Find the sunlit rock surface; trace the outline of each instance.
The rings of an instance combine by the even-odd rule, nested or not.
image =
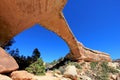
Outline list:
[[[68,0],[1,0],[0,5],[0,46],[4,46],[8,41],[16,35],[25,30],[31,27],[35,24],[39,24],[43,26],[45,28],[51,31],[52,31],[62,38],[68,45],[70,49],[70,55],[72,55],[73,56],[68,56],[66,57],[75,60],[80,60],[93,61],[97,59],[97,61],[105,60],[106,61],[111,61],[110,56],[105,54],[101,52],[94,51],[86,48],[85,49],[83,45],[81,45],[74,36],[67,23],[63,15],[62,10],[64,7],[67,1]]]
[[[7,53],[0,47],[0,73],[8,73],[13,71],[17,69],[18,69],[18,65],[14,59],[13,57],[12,57]]]

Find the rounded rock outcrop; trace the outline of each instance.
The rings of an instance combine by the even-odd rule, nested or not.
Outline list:
[[[0,47],[0,73],[8,73],[13,71],[19,68],[17,63],[16,62],[13,57],[12,57]]]

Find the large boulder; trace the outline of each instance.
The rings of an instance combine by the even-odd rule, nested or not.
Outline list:
[[[0,80],[12,80],[12,79],[5,75],[0,74]]]
[[[11,73],[11,76],[12,80],[36,80],[33,74],[31,74],[26,71],[15,71]]]
[[[77,80],[77,70],[75,66],[74,65],[70,65],[65,68],[64,77],[69,78],[73,80]]]
[[[4,50],[0,47],[0,73],[8,73],[13,71],[19,68],[17,63],[16,62],[13,57],[12,57]]]

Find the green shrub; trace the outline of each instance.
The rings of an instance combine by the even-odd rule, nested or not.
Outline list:
[[[108,62],[103,62],[101,63],[102,71],[103,72],[108,73],[109,71],[109,69]]]
[[[109,80],[109,76],[108,73],[105,73],[101,72],[103,73],[97,74],[97,76],[95,76],[95,80]]]
[[[102,62],[101,66],[103,71],[106,73],[113,73],[114,74],[119,72],[119,71],[107,65],[109,64],[106,62]]]
[[[108,65],[107,64],[109,63],[105,62],[101,62],[99,66],[97,67],[96,67],[98,64],[98,62],[91,62],[90,64],[92,70],[94,70],[92,71],[96,73],[96,76],[93,78],[96,80],[109,80],[108,69]]]
[[[91,62],[90,65],[92,70],[94,70],[98,64],[98,62]]]
[[[45,66],[43,65],[43,61],[40,57],[36,62],[32,63],[30,66],[25,69],[27,71],[33,74],[38,75],[44,75],[45,73]]]
[[[85,64],[85,62],[83,62],[79,65],[84,66]]]
[[[119,66],[116,68],[120,70],[120,66]]]
[[[119,71],[111,67],[109,67],[109,73],[114,73],[112,74],[119,73]]]
[[[114,74],[120,72],[118,70],[113,68],[109,66],[108,67],[108,62],[91,62],[90,65],[91,69],[90,73],[89,71],[86,72],[87,76],[89,76],[94,80],[109,80],[109,73],[110,73]],[[92,75],[91,73],[92,71]],[[93,74],[94,74],[94,75],[93,76]]]
[[[68,65],[73,65],[78,69],[82,69],[81,65],[79,63],[75,62],[69,62]]]
[[[109,73],[114,73],[112,74],[117,73],[119,72],[115,69],[109,66],[108,67],[108,62],[100,62],[98,65],[98,62],[91,62],[90,64],[92,72],[95,72],[93,73],[97,75],[95,76],[89,75],[92,77],[93,77],[94,80],[109,80]]]
[[[74,66],[79,69],[83,69],[82,68],[80,64],[75,62],[76,63],[73,63]]]
[[[114,74],[119,72],[115,69],[109,66],[108,67],[108,62],[103,62],[99,65],[101,66],[101,70],[99,74],[97,74],[96,79],[99,80],[109,80],[109,73],[113,73]]]

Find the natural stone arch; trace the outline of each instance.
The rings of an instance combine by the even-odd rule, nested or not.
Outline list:
[[[2,46],[13,37],[22,31],[37,23],[41,25],[47,29],[48,29],[54,32],[64,40],[68,45],[70,49],[70,54],[66,56],[74,60],[81,60],[94,61],[98,61],[102,60],[111,61],[109,55],[104,54],[104,53],[92,50],[86,48],[80,43],[77,40],[72,33],[63,15],[62,10],[64,7],[67,1],[68,0],[1,0],[0,7],[0,46]],[[94,57],[96,59],[93,59],[93,55]]]

